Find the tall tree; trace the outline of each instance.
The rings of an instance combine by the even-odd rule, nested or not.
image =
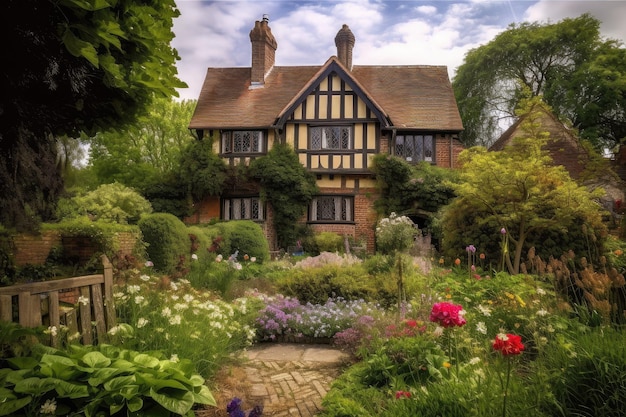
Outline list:
[[[522,89],[528,89],[536,96],[543,96],[546,103],[552,107],[557,115],[568,119],[580,131],[581,137],[588,139],[598,147],[607,146],[612,147],[626,136],[626,53],[617,40],[602,40],[599,30],[600,21],[587,14],[550,24],[528,23],[512,25],[489,43],[468,52],[453,81],[453,86],[465,128],[462,140],[467,145],[490,145],[495,139],[501,125],[511,124],[505,120],[515,118],[515,110],[522,96]]]
[[[553,249],[561,251],[571,249],[585,254],[591,263],[599,252],[589,245],[601,245],[606,229],[602,223],[599,204],[594,200],[597,196],[572,180],[562,166],[554,166],[549,156],[542,148],[550,134],[542,131],[535,106],[545,105],[535,98],[523,103],[521,113],[528,114],[521,126],[526,135],[513,139],[513,144],[498,152],[488,152],[484,147],[475,147],[462,152],[460,156],[462,163],[461,182],[453,186],[458,196],[446,209],[443,219],[443,240],[446,253],[456,257],[469,243],[490,254],[492,259],[499,259],[499,255],[504,248],[499,247],[502,227],[506,231],[505,238],[510,244],[504,258],[508,271],[513,274],[519,273],[523,253],[532,246],[536,248],[536,253],[546,259],[551,255],[559,257],[562,253],[549,253]]]
[[[182,151],[196,139],[187,127],[196,104],[195,100],[178,101],[167,99],[157,99],[149,107],[147,112],[139,116],[137,120],[123,129],[113,130],[98,133],[91,139],[90,156],[89,162],[101,183],[120,182],[128,186],[143,190],[146,184],[152,183],[166,175],[178,170]]]
[[[56,166],[56,137],[64,135],[78,137],[81,131],[94,132],[124,125],[133,120],[156,95],[166,97],[177,95],[175,88],[186,86],[176,76],[175,61],[180,58],[171,46],[173,20],[179,13],[173,0],[154,1],[126,0],[4,0],[0,16],[5,32],[4,43],[11,46],[10,64],[3,64],[0,77],[0,223],[19,228],[31,227],[35,218],[46,219],[52,215],[56,198],[63,185]]]

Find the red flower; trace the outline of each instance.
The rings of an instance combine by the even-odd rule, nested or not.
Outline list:
[[[408,398],[409,398],[411,397],[411,393],[406,391],[396,391],[395,396],[396,399],[399,399],[403,397]]]
[[[514,355],[518,355],[524,350],[524,346],[521,341],[521,336],[512,334],[498,334],[495,339],[493,343],[493,349],[501,352],[505,356]]]
[[[462,314],[462,306],[447,302],[434,303],[430,316],[430,321],[435,322],[445,328],[457,326],[461,327],[467,323]]]

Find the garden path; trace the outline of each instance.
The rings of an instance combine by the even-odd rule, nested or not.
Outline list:
[[[350,355],[329,345],[285,343],[261,343],[245,351],[241,360],[222,369],[216,379],[216,387],[211,390],[216,399],[217,407],[196,411],[196,417],[227,417],[226,406],[233,397],[242,398],[242,408],[247,412],[258,404],[263,404],[263,416],[288,417],[312,417],[320,412],[322,399],[329,389],[332,382],[350,363]]]

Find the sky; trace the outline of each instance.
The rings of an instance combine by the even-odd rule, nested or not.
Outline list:
[[[451,80],[468,51],[487,43],[512,24],[526,22],[555,23],[567,17],[573,18],[588,12],[601,22],[602,37],[626,41],[626,26],[622,23],[626,12],[626,0],[600,1],[564,0],[517,0],[503,1],[491,0],[385,1],[379,0],[319,1],[261,0],[244,1],[228,0],[209,1],[195,0],[175,0],[181,15],[174,20],[174,39],[172,44],[182,58],[177,64],[179,78],[190,87],[178,90],[181,99],[197,99],[208,67],[251,67],[251,48],[249,33],[255,22],[268,14],[270,27],[278,45],[274,64],[280,66],[305,65],[323,65],[329,57],[337,54],[334,38],[343,24],[348,24],[356,39],[353,54],[353,65],[446,65]]]

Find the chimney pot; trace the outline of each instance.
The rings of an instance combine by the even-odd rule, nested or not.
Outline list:
[[[256,21],[254,26],[249,35],[252,47],[251,82],[254,85],[263,85],[266,76],[274,66],[275,60],[275,52],[277,48],[277,43],[268,24],[269,20],[269,16],[264,14],[261,21]]]
[[[340,29],[335,38],[335,42],[337,49],[337,55],[339,60],[348,70],[352,70],[352,52],[355,42],[355,37],[349,28],[347,24],[343,24],[342,28]]]

